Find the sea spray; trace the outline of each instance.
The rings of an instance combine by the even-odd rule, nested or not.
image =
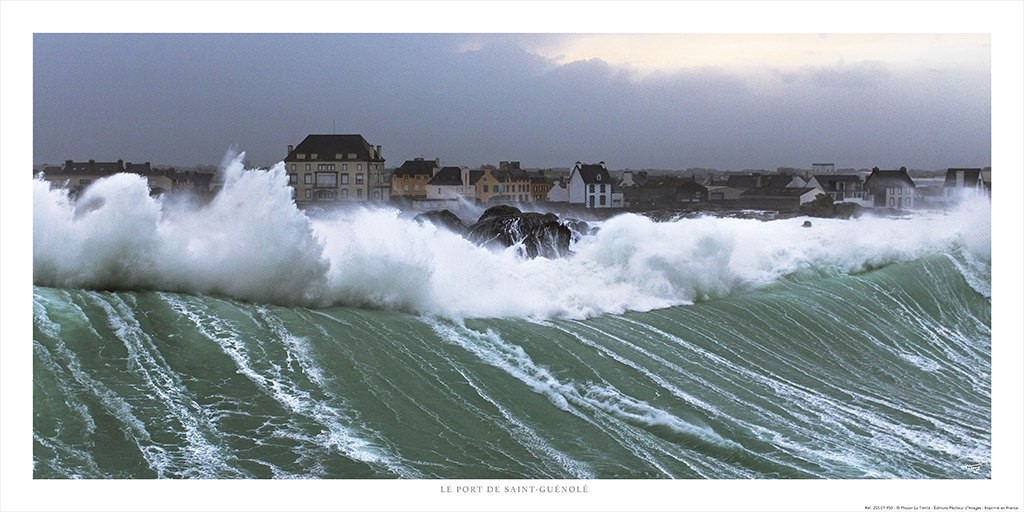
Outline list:
[[[959,208],[946,213],[922,213],[899,219],[866,216],[855,220],[815,219],[813,229],[801,228],[803,218],[772,221],[706,217],[659,222],[628,213],[603,221],[597,234],[580,237],[573,245],[574,256],[560,259],[524,259],[513,249],[484,249],[433,225],[409,220],[390,207],[351,208],[310,218],[295,205],[282,163],[267,170],[243,170],[241,153],[222,168],[224,187],[208,204],[188,207],[150,195],[144,178],[126,173],[95,181],[76,201],[39,179],[34,184],[33,283],[43,286],[121,290],[157,290],[221,295],[259,303],[321,307],[340,305],[390,309],[455,318],[505,317],[578,318],[628,311],[643,311],[731,296],[805,272],[857,273],[935,253],[949,254],[975,289],[985,294],[991,255],[991,211],[987,198],[965,199]]]

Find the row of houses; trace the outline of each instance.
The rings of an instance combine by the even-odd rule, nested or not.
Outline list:
[[[792,211],[824,194],[838,202],[855,203],[863,207],[914,208],[923,202],[932,207],[938,200],[935,193],[921,194],[905,167],[893,171],[875,168],[865,177],[859,174],[835,174],[834,163],[814,163],[810,173],[747,173],[702,179],[626,171],[616,180],[603,161],[593,164],[577,161],[567,174],[523,170],[519,161],[502,161],[496,166],[486,165],[477,170],[462,166],[442,166],[440,159],[413,158],[392,171],[386,170],[381,145],[371,145],[361,134],[310,134],[296,146],[289,145],[283,162],[295,201],[301,205],[327,205],[356,202],[394,203],[423,208],[441,208],[463,201],[479,204],[526,203],[543,202],[575,205],[585,208],[634,210],[701,207],[707,205],[724,207]],[[62,167],[45,167],[44,179],[78,192],[98,178],[123,171],[145,176],[153,194],[183,191],[205,193],[216,192],[217,184],[212,173],[153,168],[150,163],[75,161],[67,160]],[[949,169],[943,186],[945,199],[964,190],[989,191],[991,186],[989,169]]]
[[[157,195],[169,192],[186,192],[204,194],[215,192],[214,173],[191,170],[178,170],[173,167],[163,168],[154,168],[150,162],[138,163],[126,162],[122,160],[104,162],[92,160],[77,162],[67,159],[62,166],[44,166],[42,170],[43,179],[50,183],[50,187],[63,187],[68,189],[73,196],[79,194],[92,183],[98,179],[120,173],[131,173],[140,175],[147,180],[151,195]]]

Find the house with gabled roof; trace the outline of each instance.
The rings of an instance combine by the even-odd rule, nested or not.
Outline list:
[[[568,188],[568,179],[564,176],[552,181],[552,186],[547,193],[545,198],[547,202],[556,202],[567,203],[569,199]]]
[[[881,170],[875,166],[865,181],[864,187],[873,197],[873,203],[875,207],[902,208],[913,208],[915,203],[916,187],[906,168],[902,167],[898,170]]]
[[[379,196],[380,188],[371,189],[369,183],[382,181],[385,161],[381,154],[381,145],[373,146],[360,134],[310,134],[297,146],[288,145],[288,153],[284,161],[290,184],[295,191],[296,203],[328,203],[382,201],[386,198],[370,196],[371,190],[376,190]]]
[[[614,182],[603,161],[596,164],[587,164],[577,161],[570,172],[568,183],[569,204],[582,204],[588,208],[613,208],[613,188]]]
[[[467,197],[470,184],[470,172],[468,168],[462,167],[447,166],[440,169],[426,184],[426,199],[431,200],[456,200]]]
[[[962,196],[966,194],[988,194],[988,189],[984,179],[983,170],[980,168],[949,168],[945,176],[944,185],[945,196],[949,198]]]
[[[825,193],[831,196],[834,202],[850,202],[859,204],[860,206],[869,207],[874,206],[872,201],[868,196],[868,192],[864,189],[864,184],[859,175],[816,174],[811,177],[806,186],[819,188]]]
[[[665,176],[651,176],[646,179],[643,184],[637,187],[638,191],[635,202],[631,206],[643,208],[672,208],[706,202],[708,198],[708,188],[696,182],[695,178],[691,177]]]
[[[441,169],[440,159],[426,160],[420,156],[411,160],[407,160],[391,174],[391,197],[406,198],[426,198],[426,185],[437,173]]]
[[[783,211],[798,211],[800,206],[814,200],[824,193],[820,188],[802,187],[762,187],[748,190],[739,194],[739,204],[744,208]]]

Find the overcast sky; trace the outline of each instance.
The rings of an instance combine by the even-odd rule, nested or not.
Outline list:
[[[287,144],[297,144],[309,133],[358,133],[382,149],[389,168],[415,157],[440,158],[444,164],[474,166],[516,159],[526,167],[569,167],[576,161],[605,161],[611,169],[715,167],[721,169],[808,167],[814,162],[833,162],[839,167],[920,168],[977,167],[991,164],[991,63],[989,35],[957,34],[855,35],[755,35],[307,34],[34,34],[33,39],[34,162],[55,164],[68,159],[123,160],[174,165],[217,164],[231,146],[246,152],[250,162],[267,166],[284,158]]]

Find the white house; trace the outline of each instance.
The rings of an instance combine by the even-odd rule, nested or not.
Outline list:
[[[569,202],[569,197],[567,181],[563,178],[554,181],[553,186],[546,194],[546,202]]]
[[[426,200],[455,200],[476,195],[470,192],[470,172],[468,168],[464,167],[444,167],[426,183]]]
[[[834,202],[842,202],[855,203],[864,207],[872,207],[873,203],[868,193],[865,189],[862,181],[858,175],[836,175],[832,174],[822,175],[813,175],[807,183],[807,187],[813,187],[821,189],[825,193],[831,196]]]
[[[613,208],[613,181],[603,161],[597,164],[583,164],[577,161],[569,175],[568,192],[568,203],[573,204],[583,204],[588,208]],[[619,198],[620,205],[622,200]]]

